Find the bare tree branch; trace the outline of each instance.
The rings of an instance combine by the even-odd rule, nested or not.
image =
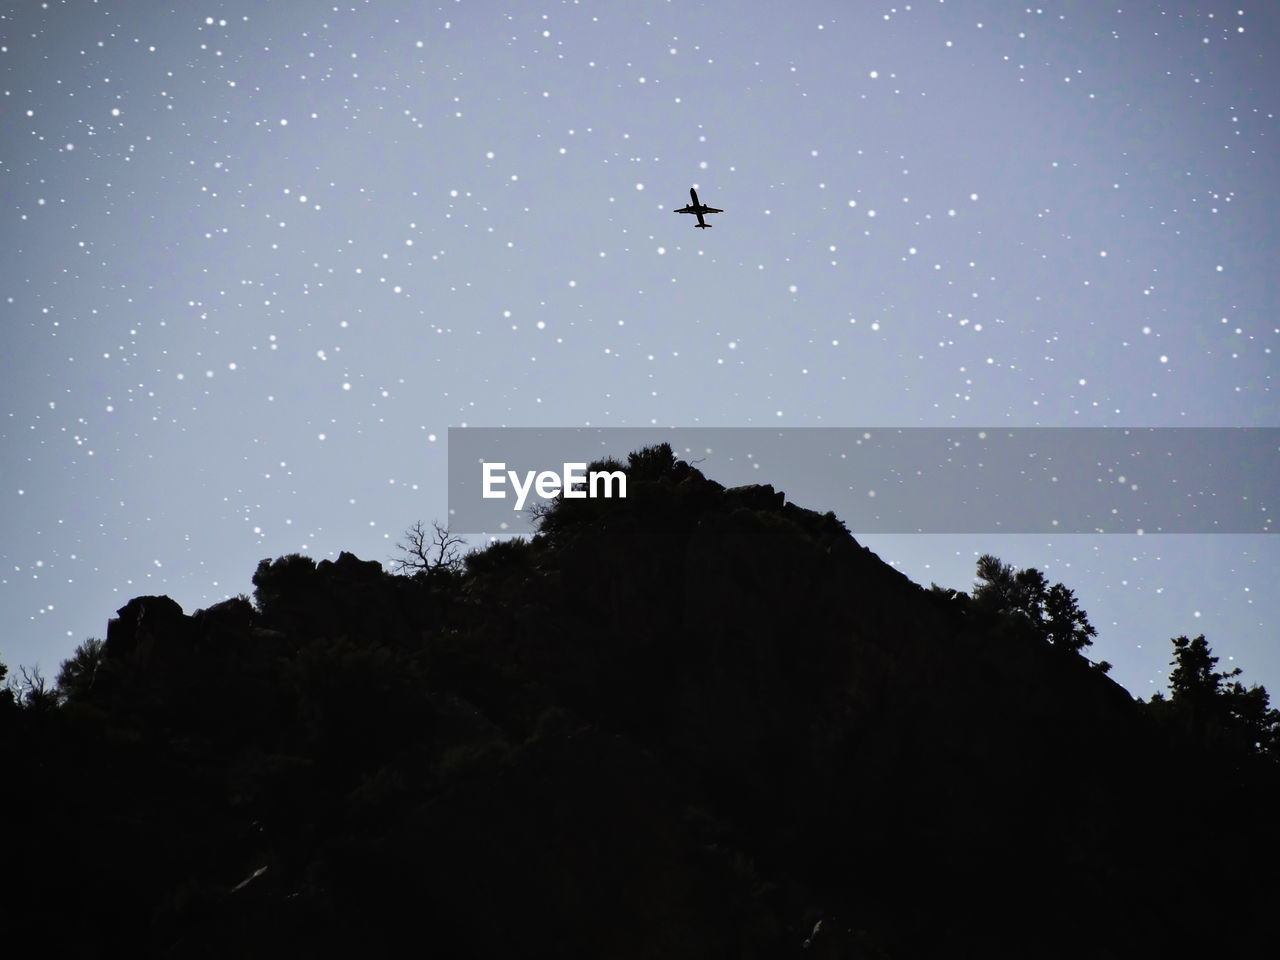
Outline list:
[[[526,506],[524,511],[530,518],[531,523],[535,526],[539,526],[542,520],[553,512],[560,500],[558,496],[555,500],[538,500],[533,502]]]
[[[25,708],[41,711],[56,706],[58,701],[57,691],[49,686],[38,667],[31,668],[19,666],[20,679],[11,682],[10,686],[18,703]]]
[[[404,541],[395,545],[402,555],[391,560],[393,572],[401,574],[411,575],[421,572],[430,573],[440,570],[453,571],[462,563],[459,548],[465,541],[461,536],[451,534],[448,529],[436,521],[432,521],[432,532],[428,531],[422,522],[418,521],[404,533]]]

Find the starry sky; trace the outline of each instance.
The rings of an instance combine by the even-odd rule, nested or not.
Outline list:
[[[964,2],[573,2],[110,3],[6,3],[0,16],[0,661],[40,667],[46,678],[133,595],[169,594],[189,612],[251,589],[257,561],[294,552],[388,560],[411,523],[445,519],[449,427],[1143,427],[1280,425],[1273,374],[1278,342],[1280,7],[1248,0],[1125,4]],[[969,589],[977,555],[989,552],[1071,586],[1099,633],[1090,654],[1138,697],[1164,687],[1173,635],[1204,633],[1226,666],[1280,694],[1280,538],[1263,535],[866,535],[858,539],[920,583]],[[798,483],[811,463],[741,478],[714,458],[699,467],[721,482]],[[720,213],[707,231],[676,215],[691,187]]]

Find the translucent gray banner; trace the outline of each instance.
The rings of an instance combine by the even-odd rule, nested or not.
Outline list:
[[[611,457],[625,465],[628,453],[667,441],[677,455],[727,487],[763,482],[786,492],[788,501],[822,512],[831,510],[856,533],[1271,533],[1280,503],[1280,428],[449,428],[448,441],[450,530],[459,534],[529,533],[537,527],[530,509],[554,497],[568,473],[574,493],[592,494],[586,465]],[[595,496],[621,496],[618,477],[595,477]]]

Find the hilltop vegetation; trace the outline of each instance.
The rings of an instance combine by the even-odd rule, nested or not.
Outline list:
[[[914,584],[861,546],[834,516],[798,508],[768,486],[725,489],[661,446],[628,457],[629,499],[561,501],[544,515],[536,538],[498,543],[463,559],[420,538],[398,577],[344,552],[335,562],[294,555],[260,563],[253,592],[188,616],[168,597],[137,597],[65,663],[53,686],[28,677],[0,701],[0,754],[6,762],[9,837],[4,902],[24,924],[8,931],[69,956],[268,956],[312,951],[380,956],[410,942],[424,954],[452,957],[903,958],[924,956],[1123,957],[1175,949],[1246,957],[1266,944],[1277,883],[1280,718],[1263,691],[1218,671],[1205,638],[1175,640],[1170,696],[1140,703],[1081,655],[1096,633],[1068,587],[984,556],[972,594]]]

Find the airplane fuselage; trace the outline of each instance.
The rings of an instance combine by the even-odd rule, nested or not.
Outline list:
[[[713,226],[705,222],[703,215],[724,212],[719,209],[710,207],[699,202],[695,189],[691,187],[690,192],[692,203],[673,212],[692,214],[697,217],[698,223],[694,226],[704,229]]]

